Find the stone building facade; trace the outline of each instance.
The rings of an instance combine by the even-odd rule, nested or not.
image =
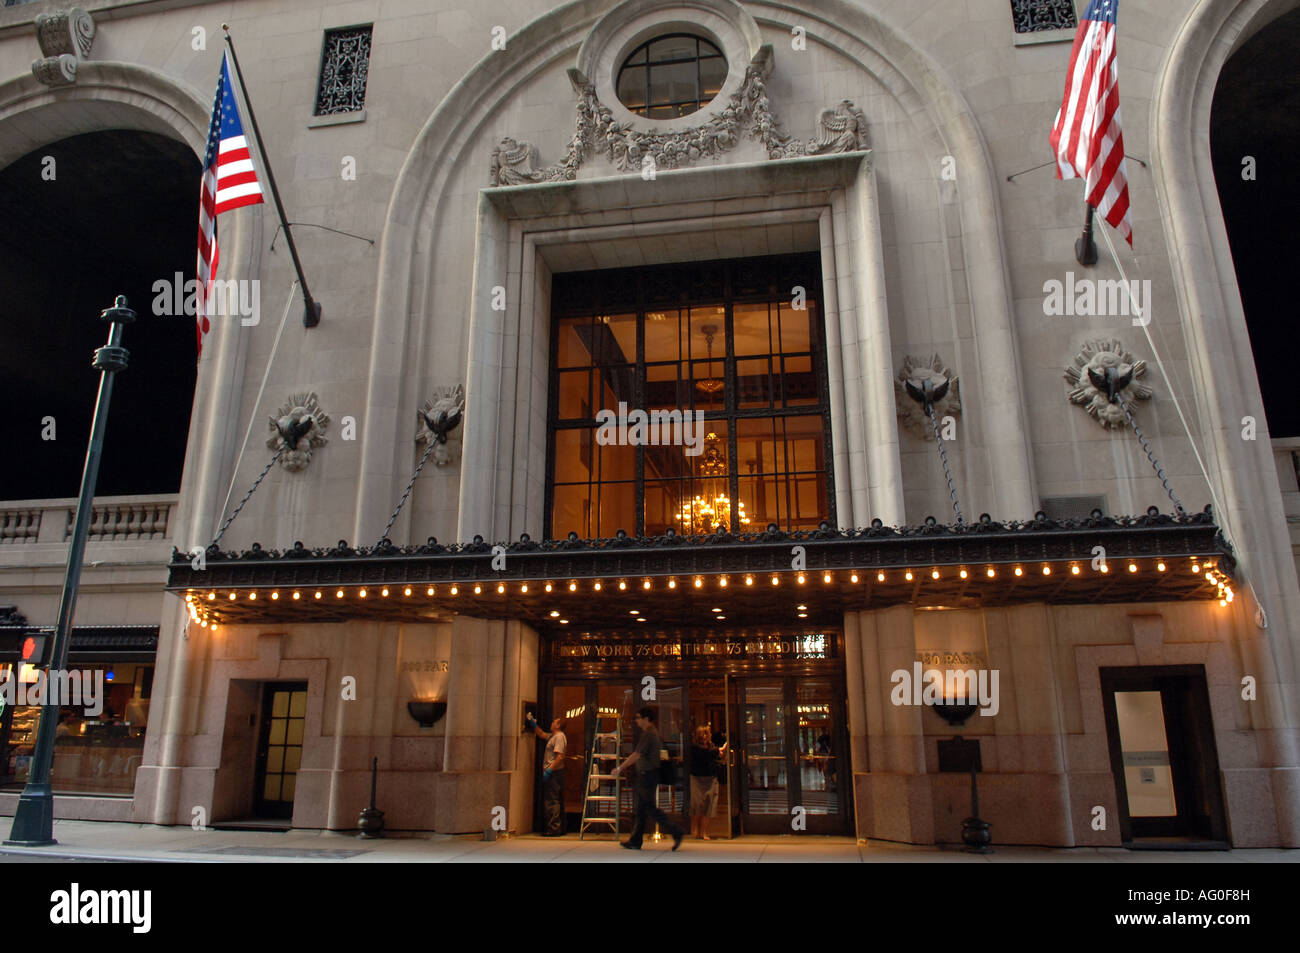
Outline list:
[[[1103,242],[1096,266],[1079,265],[1081,183],[1054,180],[1049,169],[1008,177],[1047,158],[1077,11],[1066,4],[577,0],[453,6],[424,0],[102,2],[40,29],[56,2],[0,8],[0,167],[73,136],[115,129],[158,134],[202,154],[227,19],[321,319],[305,328],[271,203],[224,214],[221,277],[260,283],[260,321],[216,319],[198,368],[179,493],[110,499],[92,536],[77,622],[153,666],[146,728],[124,789],[83,786],[56,801],[57,816],[185,825],[278,814],[298,828],[354,829],[378,759],[379,804],[391,829],[477,832],[503,816],[508,830],[532,831],[539,816],[535,741],[521,729],[525,711],[569,718],[571,749],[588,752],[650,675],[662,684],[663,719],[682,736],[706,721],[743,746],[728,783],[730,832],[789,829],[796,808],[817,816],[807,830],[915,843],[956,842],[970,793],[949,737],[978,740],[981,813],[999,843],[1115,845],[1168,834],[1235,847],[1300,846],[1295,439],[1271,441],[1209,152],[1210,107],[1224,61],[1252,37],[1291,13],[1289,0],[1198,0],[1173,12],[1157,0],[1124,0],[1119,58],[1135,248],[1117,248],[1128,278],[1150,283],[1143,316],[1049,314],[1049,282],[1113,282],[1121,277]],[[711,408],[729,492],[707,490],[729,518],[696,523],[700,463],[671,470],[685,490],[660,497],[649,473],[664,457],[646,447],[603,465],[607,448],[586,436],[570,447],[603,398],[657,394],[656,368],[672,365],[676,397],[662,406]],[[0,603],[16,607],[11,629],[55,619],[68,500],[4,502]],[[958,728],[893,691],[915,664],[999,672],[1000,699]],[[214,549],[206,549],[277,448],[274,420],[313,416],[316,440],[277,460]],[[1122,392],[1176,501],[1128,422],[1086,374],[1109,363],[1134,375]],[[743,449],[756,420],[786,428],[772,478]],[[670,361],[647,357],[663,313],[679,312],[681,350]],[[739,316],[771,314],[771,343],[747,352]],[[657,41],[681,40],[661,61],[698,71],[688,80],[656,74]],[[812,319],[796,346],[778,340],[778,321]],[[589,387],[572,414],[563,406],[575,374]],[[585,765],[568,770],[579,811]],[[442,706],[430,728],[409,704]],[[636,662],[638,646],[665,646],[660,657]],[[1259,421],[1259,439],[1242,439],[1243,418]],[[1164,727],[1141,744],[1124,731]]]

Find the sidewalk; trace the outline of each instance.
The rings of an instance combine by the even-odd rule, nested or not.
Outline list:
[[[720,862],[974,863],[1071,862],[1137,864],[1157,862],[1196,863],[1300,863],[1300,850],[1165,851],[1132,851],[1119,848],[1073,848],[996,847],[992,854],[976,855],[949,848],[915,847],[879,842],[857,843],[852,838],[811,836],[751,836],[730,840],[696,841],[688,838],[674,854],[668,837],[657,843],[647,840],[641,852],[618,849],[606,833],[580,842],[576,834],[552,839],[530,834],[485,842],[480,835],[392,836],[370,841],[351,834],[314,831],[264,832],[221,831],[105,822],[55,820],[56,847],[32,848],[0,845],[0,863],[20,855],[54,858],[168,862],[314,863],[505,862],[544,863],[568,862],[669,863]],[[0,817],[0,826],[7,835],[10,818]]]

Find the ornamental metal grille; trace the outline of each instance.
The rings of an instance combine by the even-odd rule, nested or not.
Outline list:
[[[1018,34],[1060,29],[1075,29],[1079,25],[1073,0],[1011,0],[1014,31]]]
[[[315,115],[320,116],[360,111],[364,106],[373,25],[356,27],[326,31],[315,111]]]

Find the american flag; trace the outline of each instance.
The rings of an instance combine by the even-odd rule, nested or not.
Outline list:
[[[196,317],[198,350],[200,357],[204,339],[210,328],[209,316],[212,312],[210,294],[218,265],[217,216],[223,212],[244,206],[262,203],[264,198],[251,157],[231,82],[228,54],[224,54],[214,102],[202,175],[197,272],[199,291]]]
[[[1132,234],[1117,81],[1116,41],[1117,0],[1091,0],[1074,39],[1062,104],[1056,117],[1050,137],[1050,143],[1056,156],[1057,178],[1085,177],[1086,203],[1093,207],[1132,245]]]

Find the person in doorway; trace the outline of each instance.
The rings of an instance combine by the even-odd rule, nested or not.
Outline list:
[[[635,823],[628,841],[622,843],[622,847],[635,850],[641,849],[643,836],[652,818],[673,837],[673,852],[678,849],[684,836],[684,830],[675,824],[656,803],[656,792],[659,781],[659,769],[661,753],[660,741],[655,722],[655,713],[647,707],[639,710],[636,717],[636,723],[641,733],[634,752],[621,764],[615,767],[613,773],[618,774],[633,765],[637,765],[637,776],[634,791]]]
[[[720,748],[715,745],[713,735],[707,725],[699,725],[696,730],[696,737],[691,749],[690,772],[690,810],[692,822],[692,833],[695,839],[711,840],[707,830],[717,805],[719,785],[719,765],[728,745],[724,742]]]
[[[531,716],[528,723],[538,737],[547,741],[543,757],[543,769],[542,773],[544,812],[546,826],[543,836],[554,837],[563,836],[566,832],[566,823],[563,800],[564,788],[565,753],[567,748],[567,739],[564,731],[566,723],[563,718],[554,718],[550,732],[543,731]]]

